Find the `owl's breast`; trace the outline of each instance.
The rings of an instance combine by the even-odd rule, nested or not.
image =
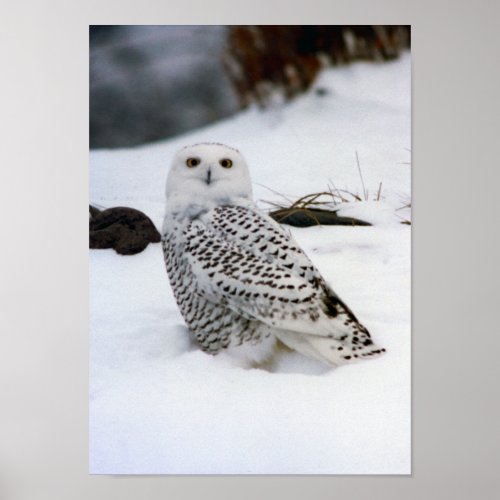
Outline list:
[[[241,345],[248,342],[253,343],[258,343],[268,334],[267,330],[261,322],[248,319],[233,311],[226,306],[206,298],[184,253],[185,244],[183,237],[185,227],[181,225],[163,235],[162,243],[167,273],[173,293],[181,313],[188,327],[194,336],[201,349],[212,354],[216,354],[226,348]],[[187,222],[186,228],[191,224]]]

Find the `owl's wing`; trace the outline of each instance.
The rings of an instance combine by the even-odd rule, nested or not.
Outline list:
[[[367,330],[357,320],[351,311],[331,290],[307,257],[280,226],[270,219],[251,209],[240,207],[219,207],[187,226],[184,236],[185,245],[184,254],[196,278],[195,292],[215,303],[221,304],[249,319],[258,320],[275,329],[280,339],[291,347],[304,353],[332,363],[338,364],[373,356],[384,351],[374,345]]]
[[[206,220],[208,227],[224,239],[233,243],[255,255],[284,268],[288,269],[291,274],[309,280],[316,279],[323,282],[323,278],[307,256],[295,242],[289,233],[275,221],[268,216],[255,209],[238,206],[219,206],[207,214]]]

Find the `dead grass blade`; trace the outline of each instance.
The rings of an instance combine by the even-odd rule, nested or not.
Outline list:
[[[364,182],[361,170],[358,153],[356,150],[356,158],[358,170],[360,177],[363,190],[364,198],[366,202],[368,199],[368,193],[365,188]]]

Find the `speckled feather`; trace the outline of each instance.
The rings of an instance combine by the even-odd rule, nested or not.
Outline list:
[[[245,345],[260,346],[249,359],[258,363],[272,355],[276,339],[306,355],[334,365],[338,365],[376,356],[385,351],[373,343],[367,330],[327,284],[315,267],[289,234],[279,224],[257,209],[250,200],[236,198],[237,204],[225,204],[232,201],[224,188],[224,196],[213,199],[208,203],[184,204],[180,210],[168,210],[163,238],[163,246],[167,271],[174,294],[182,314],[201,349],[213,354]]]

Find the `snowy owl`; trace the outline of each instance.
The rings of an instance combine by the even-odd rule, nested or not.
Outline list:
[[[293,350],[331,365],[340,365],[377,356],[386,351],[373,343],[367,330],[331,288],[292,237],[276,222],[257,208],[252,199],[251,180],[246,162],[238,150],[218,143],[202,143],[183,148],[175,156],[168,175],[166,189],[167,201],[162,233],[162,242],[167,272],[175,298],[186,323],[201,349],[214,355],[224,351],[244,359],[246,363],[260,364],[272,356],[278,340]]]

